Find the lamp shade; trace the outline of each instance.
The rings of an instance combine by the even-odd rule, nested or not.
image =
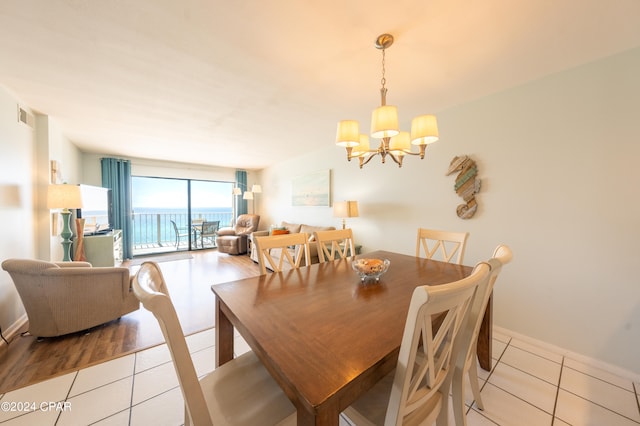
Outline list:
[[[49,209],[55,209],[59,208],[66,209],[74,209],[82,207],[82,200],[80,186],[76,185],[62,184],[57,184],[48,186],[47,205]]]
[[[398,115],[397,107],[388,105],[384,105],[377,108],[372,112],[371,125],[371,131],[370,133],[372,137],[377,138],[391,137],[399,134]]]
[[[343,120],[338,123],[336,138],[336,145],[346,147],[353,147],[359,145],[359,126],[358,121],[354,120]]]
[[[333,206],[333,213],[334,217],[343,217],[341,218],[350,217],[359,217],[358,205],[358,201],[345,201],[343,202],[335,202]]]
[[[399,134],[391,138],[389,145],[389,150],[394,154],[400,155],[404,155],[405,151],[410,151],[411,147],[410,140],[410,133],[402,130]]]
[[[253,192],[247,191],[245,191],[243,195],[243,199],[248,200],[252,200],[254,199]]]
[[[255,184],[252,187],[251,192],[254,193],[262,193],[262,190],[261,185]]]
[[[439,135],[436,117],[433,115],[423,115],[413,118],[411,126],[411,143],[415,145],[426,145],[435,142],[439,139]]]
[[[241,189],[239,187],[235,187],[234,189],[233,187],[232,194],[235,195],[241,195],[242,193]]]
[[[360,134],[359,137],[360,142],[358,146],[353,147],[352,156],[358,156],[366,154],[370,149],[369,137],[365,134]]]

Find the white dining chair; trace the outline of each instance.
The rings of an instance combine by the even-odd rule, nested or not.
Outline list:
[[[133,289],[135,294],[146,309],[152,312],[159,324],[169,349],[185,403],[185,426],[194,425],[239,425],[244,426],[285,424],[296,425],[296,409],[252,351],[246,353],[224,364],[202,378],[198,379],[186,341],[173,304],[168,293],[166,283],[159,267],[155,262],[144,262],[133,279]]]
[[[410,303],[401,344],[396,368],[343,412],[355,425],[373,425],[432,424],[436,419],[438,425],[445,426],[448,422],[448,397],[452,375],[452,361],[456,359],[460,344],[454,345],[457,333],[466,316],[470,302],[478,286],[488,280],[490,271],[488,263],[480,263],[474,269],[471,275],[458,281],[442,285],[417,287],[414,291]],[[432,318],[441,318],[444,315],[444,319],[434,335]]]
[[[469,314],[464,326],[460,332],[460,340],[462,347],[456,360],[452,382],[453,411],[457,425],[466,425],[464,386],[464,379],[467,374],[468,376],[473,396],[479,409],[484,410],[484,406],[481,396],[477,370],[477,341],[485,311],[496,281],[504,265],[510,262],[512,258],[512,251],[507,245],[499,245],[494,251],[492,258],[487,261],[491,269],[489,280],[479,287],[469,309]]]
[[[348,228],[346,229],[319,231],[313,233],[317,248],[319,262],[332,261],[336,259],[341,259],[355,255],[352,229]]]
[[[295,233],[267,236],[255,237],[255,242],[257,249],[260,272],[262,275],[266,274],[267,267],[275,272],[280,272],[287,267],[292,268],[300,268],[302,257],[304,256],[305,261],[304,265],[309,265],[310,254],[309,247],[309,238],[307,233]]]
[[[429,259],[437,258],[446,262],[462,264],[467,241],[469,234],[468,232],[455,232],[436,230],[431,229],[419,228],[417,233],[416,252],[416,257],[425,257]],[[451,259],[457,254],[455,261]]]

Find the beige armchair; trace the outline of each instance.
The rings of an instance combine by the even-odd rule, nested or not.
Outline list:
[[[250,234],[258,229],[260,219],[260,215],[250,214],[243,214],[238,216],[235,226],[231,227],[225,227],[218,230],[216,241],[219,252],[230,254],[245,254],[248,250],[247,245],[248,247],[247,239]]]
[[[65,262],[55,263],[38,260],[22,259],[9,259],[2,262],[2,268],[10,274],[24,306],[28,317],[30,334],[37,337],[50,337],[63,335],[87,329],[116,319],[139,308],[139,302],[132,290],[129,269],[124,267],[92,267],[88,262]]]

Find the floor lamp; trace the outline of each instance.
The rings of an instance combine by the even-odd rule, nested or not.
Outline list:
[[[71,261],[70,252],[72,243],[71,239],[72,233],[70,227],[70,217],[71,213],[69,209],[82,208],[82,201],[80,189],[79,185],[57,184],[48,186],[47,203],[48,209],[62,209],[61,213],[63,222],[63,229],[60,235],[62,237],[63,257],[63,261]]]
[[[252,200],[252,214],[255,214],[255,195],[253,194],[259,193],[263,192],[262,191],[261,185],[255,184],[252,187],[251,191],[245,191],[243,195],[243,199],[246,200]]]

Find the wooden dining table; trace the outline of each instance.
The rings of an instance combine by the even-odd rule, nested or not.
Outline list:
[[[352,268],[350,258],[215,285],[211,287],[215,295],[216,367],[234,358],[234,326],[296,407],[298,425],[338,425],[340,413],[377,382],[395,368],[412,293],[417,286],[445,284],[468,276],[473,271],[471,267],[437,261],[385,251],[377,251],[358,256],[390,259],[390,267],[377,283],[362,283]]]

